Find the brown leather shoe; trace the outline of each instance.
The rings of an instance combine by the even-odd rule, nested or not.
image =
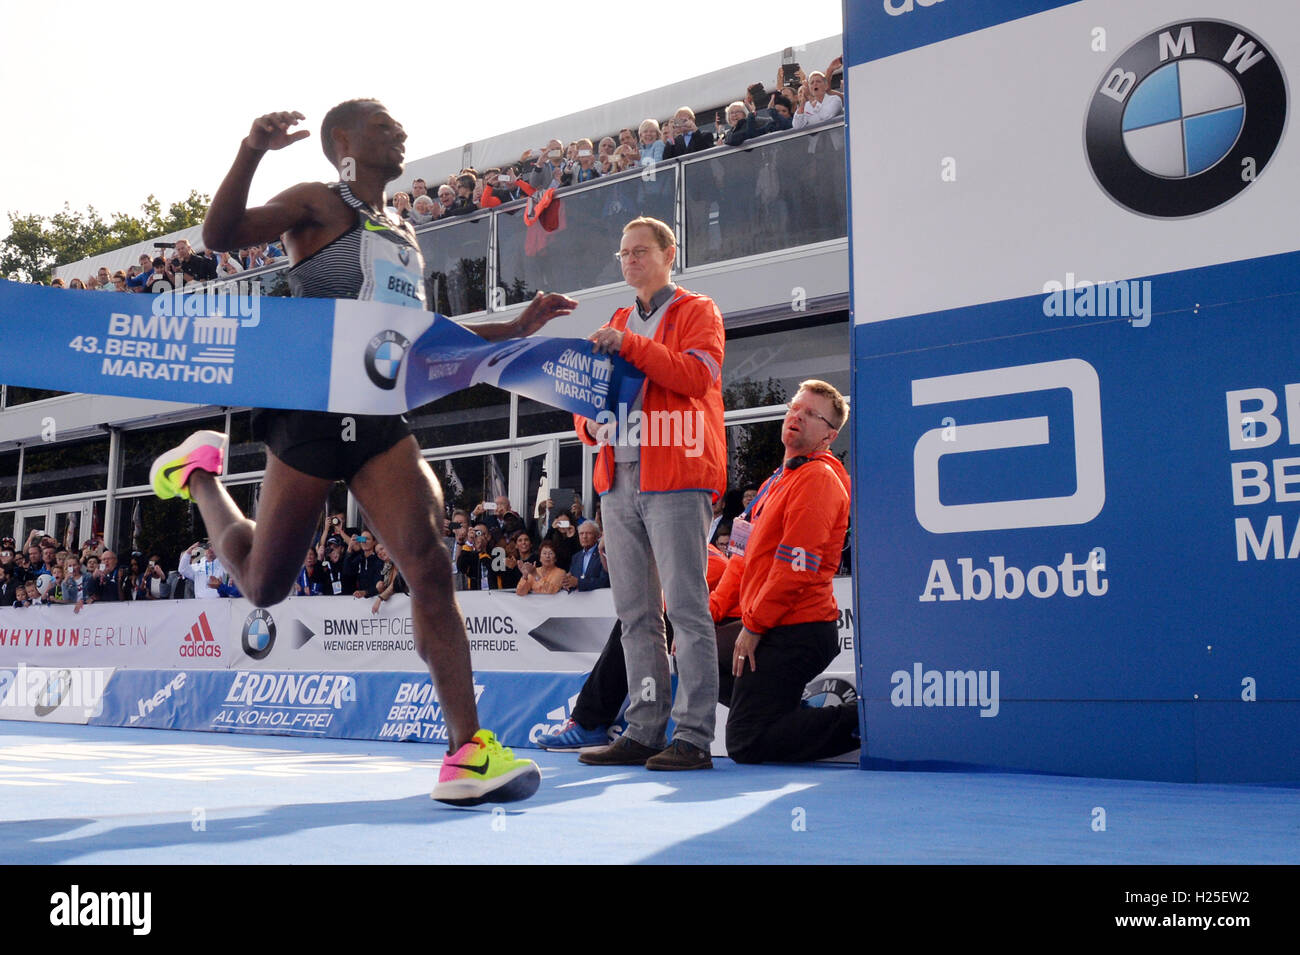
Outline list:
[[[710,753],[680,739],[675,739],[669,747],[645,761],[646,770],[667,771],[681,771],[713,768]]]
[[[626,736],[620,736],[616,741],[607,746],[585,750],[579,756],[579,760],[582,764],[601,766],[644,765],[649,758],[657,755],[657,750],[646,746]]]

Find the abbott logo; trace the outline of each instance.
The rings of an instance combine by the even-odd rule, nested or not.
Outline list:
[[[937,428],[923,433],[914,449],[915,513],[920,524],[932,534],[1082,524],[1098,516],[1105,502],[1105,489],[1099,381],[1094,367],[1079,358],[916,380],[912,384],[913,407],[1067,388],[1071,391],[1075,447],[1076,492],[1067,496],[944,505],[939,494],[939,464],[943,456],[1050,444],[1049,420],[1046,416]]]

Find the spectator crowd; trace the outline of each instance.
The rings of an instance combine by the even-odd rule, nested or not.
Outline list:
[[[582,184],[717,147],[737,147],[762,136],[833,121],[843,114],[842,58],[836,57],[825,70],[806,74],[797,64],[782,65],[770,90],[760,81],[749,86],[744,96],[713,112],[712,120],[698,126],[695,111],[685,106],[664,120],[645,118],[635,127],[563,143],[559,138],[523,152],[516,161],[482,170],[466,167],[431,186],[423,177],[413,180],[410,187],[390,196],[391,211],[416,227],[445,218],[467,215],[546,192]],[[207,281],[227,279],[268,264],[286,254],[279,241],[231,251],[194,250],[184,238],[173,244],[159,243],[156,255],[140,254],[138,264],[112,272],[103,267],[87,278],[53,279],[50,285],[78,289],[140,293],[160,293]]]

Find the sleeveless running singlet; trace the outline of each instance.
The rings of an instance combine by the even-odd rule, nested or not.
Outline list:
[[[424,309],[426,304],[423,276],[424,262],[412,229],[408,223],[377,214],[366,204],[353,195],[347,183],[340,182],[327,187],[358,214],[354,227],[292,267],[288,274],[292,296],[367,300]]]

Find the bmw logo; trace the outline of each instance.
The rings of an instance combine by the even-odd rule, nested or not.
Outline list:
[[[274,647],[276,636],[276,626],[273,619],[267,610],[259,608],[252,611],[245,620],[242,631],[242,644],[244,652],[251,658],[260,660],[266,657]]]
[[[1085,150],[1096,181],[1117,203],[1139,214],[1159,218],[1180,218],[1205,213],[1233,199],[1260,175],[1275,152],[1285,129],[1288,97],[1285,80],[1278,62],[1261,40],[1236,25],[1219,20],[1189,20],[1162,27],[1131,45],[1106,71],[1091,98],[1085,128]]]
[[[395,388],[402,360],[409,345],[409,340],[395,330],[386,330],[376,335],[369,341],[365,355],[365,368],[370,379],[376,386],[385,390],[391,390]]]
[[[400,260],[404,266],[409,264],[411,255],[411,252],[409,248],[405,246],[398,246],[397,253]]]
[[[73,681],[71,671],[67,669],[63,669],[56,675],[51,674],[41,695],[41,702],[34,705],[34,712],[37,717],[45,717],[54,711],[65,699],[71,690]]]

